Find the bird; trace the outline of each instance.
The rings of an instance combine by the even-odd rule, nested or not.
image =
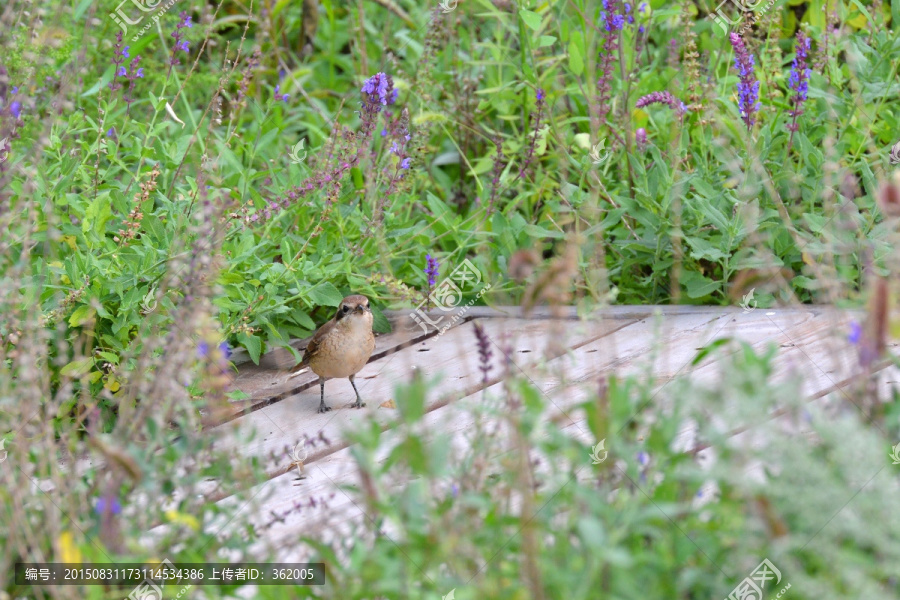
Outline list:
[[[335,378],[348,378],[356,394],[356,403],[350,406],[360,408],[366,405],[361,399],[353,378],[367,363],[374,350],[373,317],[368,298],[362,295],[349,295],[342,300],[333,318],[324,324],[317,330],[305,349],[301,362],[290,370],[295,374],[308,366],[319,378],[320,390],[320,404],[317,412],[322,413],[332,410],[325,404],[324,395],[325,380]]]

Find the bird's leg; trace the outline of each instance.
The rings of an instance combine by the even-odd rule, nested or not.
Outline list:
[[[362,401],[357,389],[355,385],[355,380],[354,382],[355,375],[349,376],[349,379],[357,396],[357,402],[350,406],[356,408],[360,408],[367,405]]]
[[[325,380],[324,376],[319,378],[320,388],[320,405],[318,409],[318,413],[324,413],[333,409],[325,404],[324,397],[324,392]]]

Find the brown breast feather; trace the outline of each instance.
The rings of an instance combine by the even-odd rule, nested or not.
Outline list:
[[[319,343],[323,337],[335,327],[336,321],[332,319],[321,326],[316,332],[313,337],[309,342],[304,352],[302,360],[297,366],[292,369],[294,372],[309,365],[309,362],[318,350]]]

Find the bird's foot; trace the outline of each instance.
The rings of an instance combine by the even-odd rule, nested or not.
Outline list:
[[[332,410],[332,408],[322,403],[319,407],[317,412],[320,413],[324,413]]]
[[[360,401],[362,400],[358,399],[357,402],[351,405],[352,408],[361,408],[367,405],[365,404],[367,403]]]

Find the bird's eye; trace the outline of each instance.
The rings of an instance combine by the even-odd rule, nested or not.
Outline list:
[[[343,313],[346,313],[350,311],[349,306],[345,305],[342,308]]]

